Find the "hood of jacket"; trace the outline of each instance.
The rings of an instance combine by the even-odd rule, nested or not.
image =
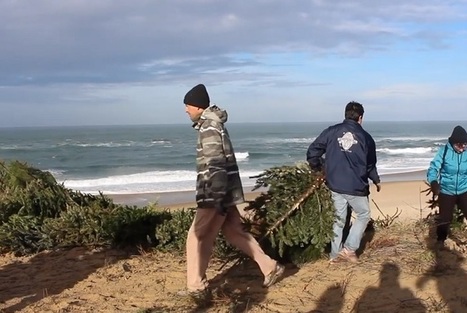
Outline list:
[[[223,124],[227,122],[228,116],[227,112],[224,110],[214,105],[214,106],[209,107],[203,111],[198,121],[193,124],[193,127],[197,128],[197,127],[205,121],[208,120],[214,121]]]

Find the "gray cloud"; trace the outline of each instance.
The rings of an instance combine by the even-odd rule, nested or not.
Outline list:
[[[261,63],[253,59],[240,59],[239,54],[303,52],[316,56],[330,54],[360,55],[369,51],[387,49],[391,44],[411,38],[417,40],[421,47],[444,48],[449,44],[445,41],[447,34],[424,29],[423,25],[447,21],[465,21],[466,1],[418,0],[414,1],[398,0],[387,2],[363,0],[349,2],[313,1],[267,1],[161,0],[157,1],[143,0],[134,1],[112,0],[23,1],[0,0],[0,85],[7,86],[73,83],[91,83],[96,84],[136,82],[175,83],[185,81],[194,75],[216,76],[222,70],[222,80],[248,80],[248,75],[241,70]],[[255,73],[254,78],[258,80],[258,74],[266,80],[274,73]],[[409,24],[415,22],[422,23],[412,29]]]

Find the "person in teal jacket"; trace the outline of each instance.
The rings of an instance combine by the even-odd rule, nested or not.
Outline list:
[[[444,242],[447,238],[453,217],[454,209],[456,205],[462,210],[464,217],[467,217],[467,132],[462,126],[456,126],[448,140],[448,143],[440,148],[431,162],[427,172],[427,179],[430,184],[433,195],[438,196],[439,216],[439,220],[437,226],[437,244],[439,248],[444,247]]]

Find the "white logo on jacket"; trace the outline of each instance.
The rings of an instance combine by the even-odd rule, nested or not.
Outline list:
[[[345,132],[342,137],[338,138],[338,142],[341,148],[345,151],[350,151],[351,153],[350,149],[353,145],[358,143],[354,136],[351,132]]]

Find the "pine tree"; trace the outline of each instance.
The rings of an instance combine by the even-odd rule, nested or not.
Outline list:
[[[246,210],[250,217],[246,222],[248,228],[260,241],[264,248],[270,252],[295,263],[302,263],[317,259],[321,256],[326,246],[334,236],[332,229],[334,218],[334,209],[329,191],[323,183],[322,174],[312,172],[307,163],[300,163],[295,166],[284,166],[271,168],[256,177],[257,181],[254,190],[261,188],[269,188],[247,206]]]

